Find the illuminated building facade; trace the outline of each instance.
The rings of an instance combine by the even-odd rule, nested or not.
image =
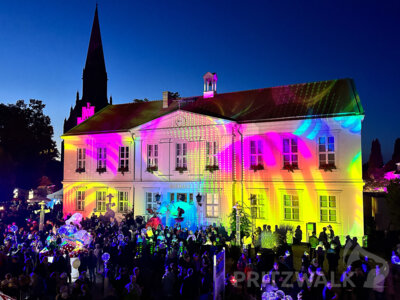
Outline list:
[[[364,112],[351,78],[220,94],[216,92],[216,75],[208,72],[204,78],[204,95],[171,101],[169,92],[163,92],[163,100],[138,103],[110,105],[63,135],[65,146],[64,179],[64,214],[80,212],[85,216],[106,212],[108,202],[117,215],[133,210],[136,215],[147,215],[147,208],[157,209],[162,206],[163,222],[172,225],[177,205],[185,210],[184,218],[187,226],[198,224],[226,223],[235,203],[239,203],[250,215],[254,226],[289,224],[295,226],[300,225],[306,238],[306,229],[314,225],[317,233],[330,224],[337,235],[363,236],[363,187],[361,157],[361,128]]]

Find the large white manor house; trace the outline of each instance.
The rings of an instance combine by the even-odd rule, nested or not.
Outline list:
[[[217,93],[217,74],[207,72],[204,76],[203,95],[172,99],[172,93],[164,92],[160,101],[107,105],[92,116],[85,114],[92,106],[83,103],[84,121],[64,133],[64,214],[79,212],[85,216],[104,214],[110,207],[118,216],[133,210],[135,215],[149,215],[148,209],[161,210],[163,221],[170,225],[176,216],[178,206],[185,211],[182,216],[188,226],[196,224],[228,223],[228,216],[237,202],[248,213],[254,226],[288,224],[318,231],[330,224],[337,235],[363,236],[363,187],[361,157],[361,127],[364,113],[352,79],[344,79],[298,84],[227,93]],[[95,106],[95,101],[87,101]]]

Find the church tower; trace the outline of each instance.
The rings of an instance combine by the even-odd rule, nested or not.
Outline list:
[[[89,104],[94,107],[94,113],[99,111],[109,104],[107,96],[107,75],[102,44],[98,14],[98,9],[96,4],[95,13],[90,38],[86,61],[83,71],[83,78],[82,98],[79,100],[79,92],[77,95],[75,105],[71,110],[68,118],[64,120],[64,133],[75,127],[78,123],[78,118],[82,118],[82,113]]]
[[[88,50],[85,67],[83,70],[83,90],[82,101],[92,102],[90,103],[95,106],[97,111],[108,105],[107,94],[107,76],[103,51],[98,15],[98,10],[96,5],[95,15],[92,28]]]

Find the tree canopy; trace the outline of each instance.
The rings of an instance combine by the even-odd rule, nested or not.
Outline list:
[[[387,171],[391,171],[396,170],[397,166],[395,164],[400,162],[400,138],[398,138],[395,140],[393,153],[392,155],[392,159],[386,164],[385,169]]]
[[[392,229],[396,230],[400,230],[400,179],[395,179],[397,180],[391,180],[388,186],[387,187],[387,195],[386,197],[389,210],[390,223],[392,227]]]
[[[134,103],[138,103],[149,102],[149,100],[147,98],[141,99],[134,98],[132,102]]]
[[[49,117],[44,114],[43,110],[45,106],[40,100],[35,100],[31,99],[27,105],[23,100],[19,100],[14,104],[0,104],[0,201],[9,200],[12,196],[12,190],[16,187],[26,189],[37,188],[40,179],[44,174],[50,177],[61,177],[59,167],[60,163],[55,160],[59,154],[53,136],[54,132]],[[57,180],[60,178],[51,178]]]
[[[249,214],[244,210],[240,210],[240,233],[242,238],[245,235],[249,235],[251,234],[252,226],[251,222],[249,218]],[[233,208],[231,214],[229,215],[230,223],[230,227],[232,232],[236,232],[236,210],[237,209]]]
[[[175,100],[180,98],[180,96],[179,92],[169,92],[169,98]]]
[[[383,165],[383,160],[380,143],[378,139],[376,139],[372,141],[371,150],[368,163],[368,177],[370,178],[377,179],[382,178],[384,174],[382,169]]]

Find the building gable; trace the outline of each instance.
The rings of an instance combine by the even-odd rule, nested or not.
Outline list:
[[[143,130],[168,129],[176,128],[177,129],[187,127],[207,126],[218,125],[224,125],[233,121],[208,116],[201,114],[178,110],[157,118],[139,126],[134,129]]]

